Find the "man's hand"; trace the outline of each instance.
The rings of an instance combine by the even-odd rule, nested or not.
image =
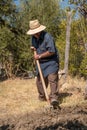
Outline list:
[[[34,54],[34,58],[35,60],[39,60],[41,57],[42,56],[38,54]]]
[[[33,46],[30,47],[32,51],[36,51],[36,48]]]
[[[39,60],[41,57],[42,56],[36,53],[36,47],[35,49],[32,45],[31,47],[31,50],[34,51],[34,58],[35,60]]]

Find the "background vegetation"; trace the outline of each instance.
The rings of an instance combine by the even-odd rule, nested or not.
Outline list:
[[[34,19],[39,19],[41,23],[47,27],[47,31],[52,34],[55,39],[56,45],[58,47],[60,59],[60,69],[64,68],[65,55],[66,37],[67,16],[67,13],[71,10],[73,10],[72,20],[71,24],[70,39],[69,61],[69,74],[73,75],[74,76],[78,75],[82,77],[82,75],[85,79],[87,75],[87,2],[84,0],[83,1],[73,0],[69,1],[69,5],[66,9],[62,9],[59,3],[61,1],[57,0],[28,0],[20,0],[19,4],[16,4],[15,1],[11,0],[0,0],[0,69],[1,67],[0,72],[1,74],[1,70],[4,70],[8,78],[10,78],[19,74],[22,75],[22,73],[29,72],[27,71],[33,70],[34,66],[33,65],[33,55],[30,49],[31,41],[30,37],[26,35],[27,30],[28,32],[29,26],[29,20]],[[72,5],[74,5],[74,8],[72,8]]]

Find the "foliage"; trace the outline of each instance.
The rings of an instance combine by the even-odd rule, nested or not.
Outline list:
[[[14,37],[14,33],[12,33],[11,29],[12,25],[11,20],[13,19],[14,15],[16,12],[16,7],[14,3],[10,0],[6,1],[7,0],[0,0],[0,64],[2,64],[2,69],[3,67],[6,71],[6,73],[9,77],[8,67],[6,67],[10,65],[8,65],[9,63],[8,64],[9,58],[9,54],[10,56],[11,52],[8,48],[9,45],[12,44],[12,41]]]
[[[31,70],[33,66],[32,65],[33,61],[32,57],[32,53],[30,49],[31,41],[30,37],[26,35],[27,30],[28,32],[29,26],[29,20],[34,19],[39,19],[41,23],[45,24],[50,32],[52,32],[55,38],[57,34],[59,34],[59,13],[59,8],[58,4],[56,0],[54,1],[50,0],[50,4],[48,0],[43,1],[41,0],[36,0],[38,1],[32,0],[33,1],[28,0],[20,1],[20,5],[18,6],[16,6],[12,0],[7,0],[9,1],[4,0],[0,0],[1,4],[0,7],[0,11],[2,12],[0,15],[0,24],[1,22],[0,31],[0,53],[0,60],[1,64],[3,61],[3,67],[5,66],[6,72],[8,73],[7,75],[9,75],[9,73],[8,69],[7,68],[7,64],[11,64],[12,68],[12,72],[10,72],[16,74],[20,71],[27,71]],[[10,53],[12,57],[12,62],[10,63],[9,59]],[[54,5],[56,9],[54,12]],[[6,65],[5,65],[5,61],[6,61]],[[3,9],[2,7],[3,4]]]
[[[87,0],[68,0],[68,4],[70,5],[74,5],[74,9],[77,10],[78,10],[79,13],[85,17],[83,18],[87,18]],[[69,9],[70,7],[71,6],[66,7]],[[66,0],[61,0],[64,1]]]
[[[25,70],[30,68],[30,64],[31,56],[29,59],[30,53],[29,53],[30,51],[27,38],[26,34],[23,29],[20,25],[21,25],[21,16],[20,12],[12,0],[7,0],[9,1],[3,0],[1,0],[0,9],[2,13],[0,15],[0,19],[1,17],[0,22],[0,63],[2,64],[2,68],[4,68],[6,72],[6,74],[9,78],[10,77],[13,75],[9,73],[13,73],[15,74],[16,72],[20,67],[21,66],[25,67]],[[12,61],[9,60],[10,56],[11,54],[12,60]],[[3,9],[2,7],[3,4]],[[10,69],[11,67],[11,71]],[[27,65],[24,65],[25,64]]]
[[[32,0],[20,0],[20,1],[19,5],[16,5],[13,0],[0,0],[0,51],[0,64],[5,70],[8,77],[12,77],[14,73],[14,75],[16,75],[21,72],[28,72],[29,70],[33,70],[33,54],[30,49],[31,44],[31,40],[29,36],[26,35],[26,33],[29,29],[29,21],[33,19],[39,19],[40,23],[46,26],[47,27],[47,31],[51,33],[55,39],[56,43],[57,48],[58,46],[60,61],[60,69],[64,68],[65,51],[66,37],[66,15],[65,11],[61,9],[59,5],[58,0],[36,0],[38,1]],[[69,64],[69,72],[74,75],[86,76],[86,72],[84,68],[86,67],[87,63],[86,58],[87,60],[87,58],[84,47],[87,42],[87,28],[86,24],[87,20],[85,15],[81,12],[83,6],[86,12],[86,8],[87,4],[81,3],[83,1],[79,1],[79,3],[73,3],[71,4],[75,4],[80,7],[80,17],[78,17],[78,19],[72,21],[71,34],[71,40]],[[55,6],[55,11],[54,9]]]
[[[76,20],[74,21],[73,21],[72,25],[71,38],[70,57],[69,64],[70,68],[70,72],[74,75],[80,74],[79,75],[82,76],[80,75],[82,73],[80,67],[81,69],[81,63],[82,65],[84,61],[84,65],[86,66],[86,63],[87,65],[85,58],[84,60],[85,56],[85,55],[84,51],[85,53],[84,41],[82,36],[80,32],[79,34],[79,32],[83,31],[78,29],[81,29],[81,21],[80,20]],[[85,76],[85,72],[83,75]]]
[[[86,58],[85,55],[84,41],[82,36],[81,33],[78,32],[81,32],[81,23],[80,19],[78,20],[73,20],[72,23],[71,28],[71,32],[70,43],[71,41],[70,48],[69,64],[69,73],[73,75],[74,76],[78,75],[83,76],[85,77],[86,75],[86,70],[84,69],[82,71],[81,67],[82,69],[84,64],[84,68],[85,68],[87,64]],[[60,25],[60,29],[61,31],[60,35],[57,38],[56,44],[58,48],[59,52],[60,60],[60,69],[63,69],[64,67],[64,60],[65,56],[64,51],[65,53],[66,36],[65,38],[66,34],[66,21],[64,20],[63,19]]]
[[[65,53],[65,42],[66,36],[65,38],[66,34],[66,21],[64,20],[62,20],[60,26],[60,34],[57,38],[56,43],[57,49],[58,47],[59,54],[60,68],[60,69],[64,69],[64,65]]]
[[[86,54],[85,54],[83,59],[81,63],[80,70],[80,75],[85,77],[86,79],[87,77],[87,51]]]
[[[55,1],[51,0],[50,1],[48,0],[36,0],[38,1],[34,0],[31,1],[29,0],[24,1],[26,0],[22,1],[21,7],[22,9],[22,13],[23,17],[22,18],[24,24],[25,22],[27,26],[24,27],[26,27],[26,31],[27,31],[29,27],[28,28],[28,23],[29,21],[34,19],[38,19],[40,22],[41,23],[47,27],[47,31],[50,32],[56,39],[56,35],[60,34],[59,33],[59,29],[60,17],[60,8],[58,4],[58,0],[53,0]],[[54,12],[54,8],[55,6],[55,10]]]

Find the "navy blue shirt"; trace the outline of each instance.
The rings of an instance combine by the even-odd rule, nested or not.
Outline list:
[[[58,52],[55,46],[55,44],[52,36],[48,33],[44,31],[42,31],[40,35],[40,38],[38,39],[33,36],[32,37],[32,46],[34,46],[36,48],[37,52],[37,54],[41,54],[47,51],[52,52],[56,53],[55,54],[51,56],[43,58],[39,60],[40,64],[44,77],[48,76],[50,74],[58,71],[59,69],[59,61]],[[38,68],[36,67],[37,75],[38,73]]]

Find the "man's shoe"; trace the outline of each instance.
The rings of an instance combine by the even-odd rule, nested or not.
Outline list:
[[[58,106],[58,102],[57,99],[51,99],[51,105],[56,106]]]

